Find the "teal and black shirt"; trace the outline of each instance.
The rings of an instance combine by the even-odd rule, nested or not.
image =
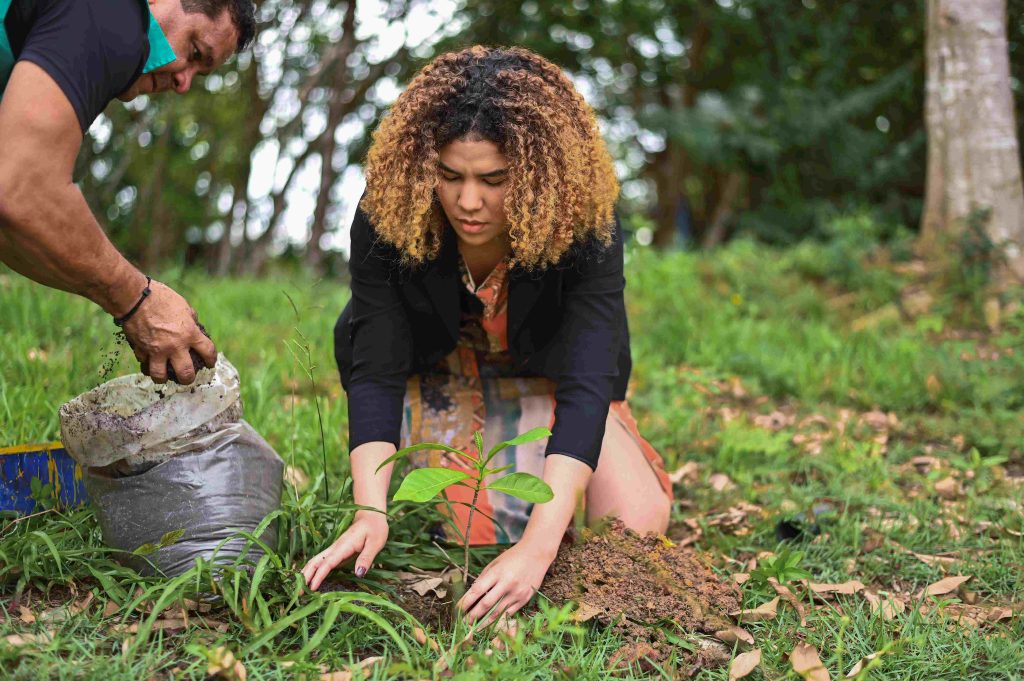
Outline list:
[[[0,98],[15,63],[22,60],[32,62],[44,70],[59,86],[75,110],[83,133],[112,100],[127,89],[139,76],[174,60],[175,56],[158,24],[150,15],[147,0],[0,0]]]

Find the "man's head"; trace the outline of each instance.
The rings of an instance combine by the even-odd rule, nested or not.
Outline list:
[[[255,33],[255,6],[253,0],[148,0],[151,13],[159,24],[177,58],[172,62],[143,75],[118,98],[127,102],[139,95],[171,91],[183,94],[190,90],[194,76],[208,74],[220,66],[235,52],[244,49],[253,40]]]

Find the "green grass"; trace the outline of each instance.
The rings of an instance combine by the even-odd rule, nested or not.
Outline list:
[[[776,551],[775,523],[824,501],[835,511],[821,522],[821,533],[795,542],[814,581],[835,582],[856,578],[875,588],[913,593],[948,574],[971,574],[967,587],[982,603],[1004,605],[1024,602],[1019,576],[1024,565],[1021,469],[1024,434],[1024,314],[1006,314],[999,333],[951,334],[977,317],[970,300],[939,294],[931,311],[915,320],[883,316],[875,326],[855,332],[856,321],[895,300],[911,281],[896,268],[861,264],[868,253],[856,239],[775,252],[742,240],[710,256],[632,252],[627,267],[635,369],[630,400],[643,432],[665,456],[670,470],[689,460],[700,464],[696,482],[677,485],[675,519],[696,518],[703,532],[696,544],[728,576],[760,551]],[[439,655],[415,643],[408,618],[389,605],[386,573],[409,566],[440,567],[445,559],[427,540],[428,511],[398,507],[390,544],[360,591],[301,595],[295,568],[327,545],[352,518],[345,452],[346,410],[332,355],[332,326],[348,294],[342,282],[298,277],[263,280],[212,280],[194,273],[168,273],[164,277],[190,299],[219,347],[240,371],[246,418],[287,461],[311,475],[312,485],[301,494],[286,486],[278,544],[254,574],[228,569],[215,581],[208,565],[170,582],[142,578],[112,561],[90,511],[50,512],[4,529],[10,519],[0,520],[0,677],[204,678],[210,652],[224,645],[243,661],[250,678],[293,678],[383,653],[389,661],[368,671],[373,678],[429,678]],[[773,620],[746,625],[764,654],[761,670],[748,678],[794,678],[787,657],[799,639],[815,645],[833,678],[839,678],[862,656],[885,650],[872,679],[1020,679],[1024,650],[1024,620],[1020,616],[978,628],[955,624],[939,609],[923,616],[913,601],[904,614],[885,621],[858,596],[842,596],[830,605],[809,609],[805,627],[788,607]],[[113,376],[136,371],[131,353],[115,344],[111,321],[87,303],[0,272],[0,446],[59,438],[57,410],[62,403],[101,382],[100,369],[114,352]],[[607,631],[571,624],[567,609],[544,605],[506,649],[487,654],[489,635],[459,649],[450,663],[460,678],[608,678],[608,661],[623,642]],[[224,599],[209,616],[226,625],[226,631],[198,626],[170,634],[147,628],[146,603],[214,591]],[[96,595],[85,611],[25,624],[12,604],[17,597],[37,615],[79,601],[90,591]],[[858,416],[873,409],[896,415],[883,447]],[[715,523],[715,515],[742,502],[758,505],[739,529]],[[743,607],[756,607],[774,595],[767,584],[746,583]],[[54,639],[20,647],[5,645],[4,636],[50,630]],[[644,673],[638,666],[614,675],[673,678],[673,656]],[[952,474],[963,485],[963,496],[944,502],[934,484]],[[779,408],[794,420],[775,432],[752,421]],[[793,438],[824,431],[833,433],[812,456]],[[907,551],[930,555],[949,552],[960,562],[948,567],[922,562]],[[908,462],[925,453],[944,462],[940,470],[920,473]],[[732,490],[715,491],[707,479],[722,472],[737,483]],[[330,498],[325,500],[321,447],[326,446]],[[303,367],[307,342],[314,363],[312,384]],[[723,669],[700,671],[698,679],[727,679]],[[322,443],[314,399],[318,399],[326,426]],[[980,347],[998,358],[964,360]],[[459,635],[441,633],[437,637],[445,648]],[[877,535],[890,541],[866,548]]]

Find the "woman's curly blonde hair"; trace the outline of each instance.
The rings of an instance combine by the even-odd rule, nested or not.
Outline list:
[[[542,269],[557,262],[571,246],[594,236],[606,245],[612,238],[613,208],[619,190],[610,155],[600,135],[594,112],[558,67],[528,49],[474,46],[465,50],[440,55],[418,73],[376,129],[366,162],[367,191],[361,203],[382,239],[396,247],[408,263],[419,263],[437,256],[447,220],[434,192],[439,180],[439,150],[456,139],[484,139],[495,143],[509,162],[505,210],[511,245],[511,264],[530,269]]]

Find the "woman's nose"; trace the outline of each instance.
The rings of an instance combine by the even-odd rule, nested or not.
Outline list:
[[[482,196],[480,192],[473,187],[472,183],[466,183],[459,195],[458,204],[461,209],[465,211],[470,212],[477,210],[482,207]]]

